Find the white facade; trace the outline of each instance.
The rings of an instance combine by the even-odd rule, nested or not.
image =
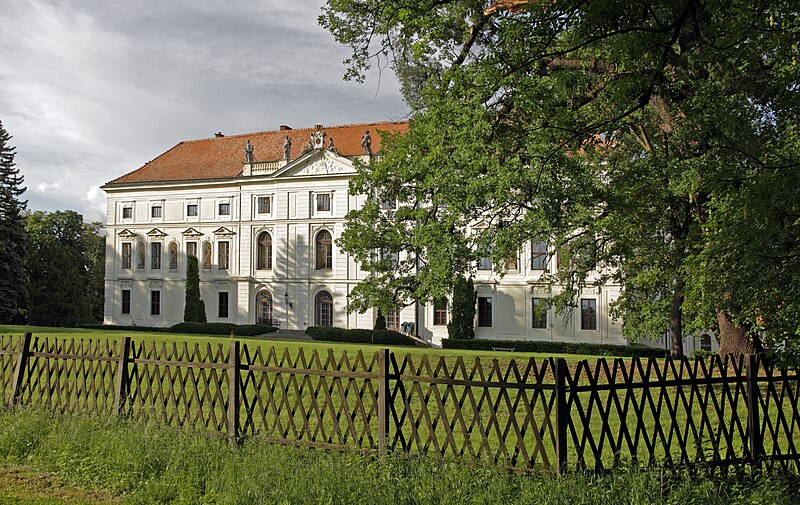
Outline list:
[[[377,311],[360,314],[346,314],[348,294],[364,275],[351,258],[334,245],[344,228],[345,214],[363,203],[363,197],[348,194],[348,182],[355,172],[351,156],[343,156],[332,150],[317,148],[292,161],[244,163],[240,175],[225,178],[109,183],[104,188],[108,195],[105,298],[105,324],[167,326],[183,321],[187,253],[195,252],[200,264],[200,288],[209,321],[249,324],[269,315],[284,328],[302,330],[328,316],[316,301],[330,294],[333,326],[349,328],[372,328]],[[619,286],[607,285],[582,293],[572,316],[556,316],[551,308],[545,321],[534,321],[533,303],[551,295],[559,288],[539,283],[543,270],[555,268],[551,261],[534,261],[530,244],[520,251],[516,268],[501,276],[489,269],[478,269],[475,281],[480,306],[475,329],[477,338],[560,341],[625,344],[620,322],[609,317],[609,306],[619,295]],[[446,313],[435,317],[433,304],[414,304],[401,310],[399,320],[388,317],[389,326],[414,323],[414,334],[436,345],[447,336]],[[317,265],[317,240],[324,231],[330,233],[333,242],[330,264]],[[257,258],[258,241],[269,233],[271,264]],[[267,313],[266,299],[271,299],[271,314]]]

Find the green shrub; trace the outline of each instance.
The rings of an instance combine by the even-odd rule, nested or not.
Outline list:
[[[631,345],[625,346],[621,345],[540,341],[504,340],[475,339],[469,340],[448,338],[442,341],[442,347],[446,349],[491,350],[495,348],[512,348],[517,352],[523,352],[553,354],[571,354],[628,357],[632,356],[647,357],[666,357],[669,353],[664,349],[654,348],[638,345]]]
[[[379,312],[376,318],[373,330],[385,330],[386,328],[386,322],[385,318],[382,313]]]
[[[391,330],[346,329],[334,327],[317,326],[307,327],[305,332],[314,340],[321,341],[374,344],[381,345],[415,346],[416,342],[412,339],[401,333]]]
[[[176,324],[169,328],[169,331],[177,333],[189,333],[219,335],[230,335],[232,331],[234,335],[241,336],[252,336],[276,331],[276,328],[268,325],[260,324],[238,325],[230,323],[212,323],[190,322],[185,322]]]
[[[230,335],[232,331],[236,336],[251,336],[273,332],[278,329],[270,325],[258,324],[237,325],[232,323],[212,323],[190,322],[184,322],[168,327],[137,326],[123,325],[83,325],[82,328],[93,329],[123,331],[139,331],[173,333],[199,334],[218,335]]]
[[[466,279],[459,275],[454,282],[451,312],[451,319],[447,326],[449,339],[475,339],[474,326],[474,320],[476,311],[477,295],[472,278]]]

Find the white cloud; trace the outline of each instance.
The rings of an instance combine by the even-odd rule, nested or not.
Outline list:
[[[405,113],[395,80],[384,74],[377,100],[373,101],[378,79],[362,86],[343,82],[341,62],[349,51],[336,45],[331,36],[316,25],[323,0],[263,1],[259,2],[199,0],[109,2],[102,0],[16,0],[4,4],[0,35],[0,118],[17,148],[17,163],[29,187],[29,208],[48,210],[68,208],[101,216],[104,197],[99,185],[139,167],[182,140],[211,136],[216,130],[231,134],[272,129],[283,123],[297,127],[397,119]]]

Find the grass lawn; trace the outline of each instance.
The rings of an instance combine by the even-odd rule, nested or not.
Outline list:
[[[0,335],[11,335],[18,336],[30,331],[33,336],[63,339],[82,338],[87,339],[116,340],[123,336],[130,336],[135,342],[176,343],[185,342],[203,344],[226,344],[229,340],[229,336],[220,336],[196,334],[178,334],[156,332],[70,328],[0,325]],[[552,357],[548,354],[496,351],[423,348],[400,346],[388,346],[390,350],[400,357],[409,354],[416,358],[426,354],[430,359],[444,357],[451,361],[460,356],[471,361],[477,357],[483,362],[489,363],[496,358],[502,364],[506,364],[512,359],[525,364],[532,356],[538,361]],[[282,337],[280,332],[258,337],[235,337],[250,347],[255,345],[266,349],[275,346],[276,350],[286,348],[294,355],[300,347],[306,351],[326,351],[331,348],[338,354],[345,352],[355,354],[360,350],[366,354],[387,346],[360,344],[308,341]],[[564,357],[571,366],[582,360],[595,361],[599,356],[565,354],[558,357]]]
[[[462,464],[450,461],[390,457],[379,459],[361,455],[272,445],[255,440],[240,446],[190,430],[125,420],[59,416],[33,409],[19,409],[12,413],[0,411],[0,468],[0,503],[47,505],[74,505],[88,503],[155,504],[283,504],[306,503],[391,505],[420,504],[504,503],[591,504],[647,504],[716,505],[760,503],[765,505],[799,503],[800,480],[795,473],[738,471],[726,473],[625,466],[607,474],[571,473],[559,479],[548,474],[516,475],[497,467]]]
[[[0,463],[0,503],[7,505],[109,505],[123,503],[120,499],[103,490],[88,490],[77,487],[66,482],[53,473],[38,471],[23,466]]]

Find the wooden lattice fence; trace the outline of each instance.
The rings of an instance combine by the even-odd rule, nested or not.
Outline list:
[[[375,352],[291,351],[231,341],[223,345],[133,343],[128,336],[112,342],[88,339],[38,339],[28,334],[20,338],[0,337],[0,382],[5,406],[32,405],[67,413],[82,412],[143,418],[224,434],[235,440],[257,436],[279,443],[331,449],[468,459],[522,469],[610,468],[629,460],[651,463],[717,466],[768,461],[796,466],[800,445],[798,374],[766,365],[753,355],[741,360],[604,359],[580,362],[570,368],[563,359],[488,361],[458,356],[433,358],[417,354],[398,355],[384,348]]]

